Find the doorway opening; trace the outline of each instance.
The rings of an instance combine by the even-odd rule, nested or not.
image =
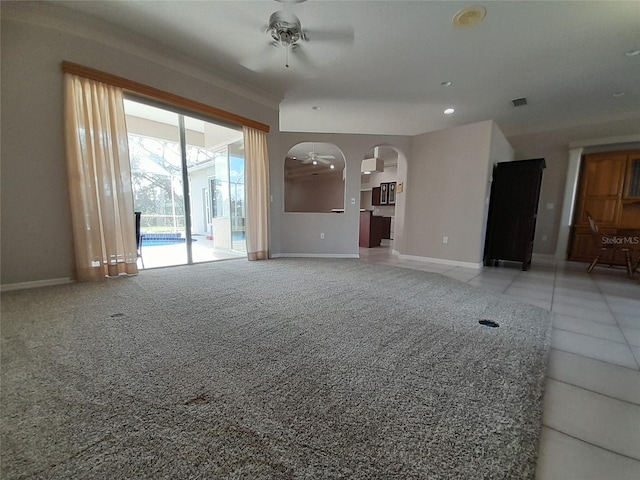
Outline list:
[[[242,131],[225,126],[130,97],[125,100],[125,107],[131,164],[132,184],[135,210],[141,212],[141,230],[142,238],[141,253],[145,268],[181,265],[246,256],[245,229],[244,146]]]

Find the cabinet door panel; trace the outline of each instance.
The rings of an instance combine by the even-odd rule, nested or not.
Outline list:
[[[586,197],[593,196],[618,196],[621,194],[627,160],[627,154],[619,155],[586,155],[585,186],[584,193]]]
[[[570,257],[570,260],[577,261],[591,261],[593,258],[593,236],[590,232],[586,232],[582,229],[577,229],[574,233],[572,249]]]
[[[617,224],[620,200],[616,198],[588,198],[584,200],[580,224],[588,224],[587,212],[590,213],[598,224]]]
[[[636,202],[624,204],[622,208],[621,218],[619,224],[624,227],[632,228],[636,228],[640,229],[640,201]]]

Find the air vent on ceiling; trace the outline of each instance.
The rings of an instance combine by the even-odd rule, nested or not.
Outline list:
[[[512,102],[513,106],[516,107],[527,105],[527,101],[526,98],[522,97],[522,98],[513,99]]]

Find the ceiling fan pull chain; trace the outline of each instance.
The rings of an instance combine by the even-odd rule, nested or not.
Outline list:
[[[289,50],[290,46],[288,44],[285,48],[286,52],[286,58],[285,67],[288,68],[289,68]]]

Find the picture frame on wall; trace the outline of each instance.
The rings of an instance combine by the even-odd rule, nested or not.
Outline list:
[[[380,186],[380,205],[387,205],[388,203],[389,196],[388,195],[389,190],[388,187],[388,183],[381,183]]]
[[[396,195],[396,183],[391,181],[388,185],[388,204],[391,205],[395,205]]]

